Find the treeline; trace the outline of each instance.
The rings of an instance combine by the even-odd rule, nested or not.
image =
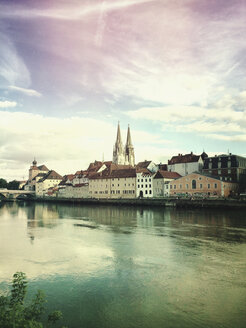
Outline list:
[[[18,190],[19,188],[19,186],[20,182],[15,180],[8,182],[4,179],[2,178],[0,178],[0,188],[6,188],[10,190]]]

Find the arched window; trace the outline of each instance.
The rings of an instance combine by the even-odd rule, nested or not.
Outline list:
[[[192,180],[192,189],[196,189],[196,180]]]

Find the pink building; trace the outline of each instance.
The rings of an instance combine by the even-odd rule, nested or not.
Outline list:
[[[171,187],[169,192],[170,196],[179,195],[197,195],[208,196],[227,197],[234,194],[238,193],[238,185],[239,184],[220,180],[220,178],[210,176],[194,172],[186,176],[177,179],[170,182],[169,186]]]

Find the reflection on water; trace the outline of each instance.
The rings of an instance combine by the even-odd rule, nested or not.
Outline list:
[[[244,211],[178,210],[174,209],[106,206],[93,206],[22,203],[0,203],[0,289],[4,290],[14,271],[24,271],[31,280],[31,290],[41,288],[47,292],[50,309],[61,308],[65,317],[64,324],[70,327],[228,327],[245,327],[246,317],[245,311],[246,299],[245,265],[246,249],[246,220]]]

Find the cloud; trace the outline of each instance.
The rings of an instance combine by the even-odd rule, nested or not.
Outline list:
[[[0,158],[1,176],[8,178],[13,178],[22,179],[23,175],[27,178],[28,167],[35,156],[39,164],[45,163],[49,169],[54,169],[61,174],[72,173],[80,169],[86,169],[90,162],[96,160],[101,160],[104,153],[105,160],[111,160],[113,147],[116,137],[116,125],[96,119],[92,119],[84,117],[75,117],[65,118],[45,117],[41,115],[21,112],[14,112],[14,113],[2,111],[0,114]],[[145,157],[160,156],[158,149],[172,148],[171,142],[167,140],[163,141],[158,134],[150,133],[132,128],[132,138],[137,161],[141,160]],[[122,128],[122,136],[124,143],[126,140],[126,129]],[[145,152],[147,148],[149,153]]]
[[[30,74],[24,62],[19,55],[13,43],[7,36],[0,32],[0,42],[1,46],[0,59],[0,75],[8,84],[13,85],[19,84],[26,86],[30,85]]]
[[[16,107],[17,103],[14,101],[9,101],[5,100],[7,101],[0,101],[0,108],[5,108]]]
[[[42,94],[37,91],[32,89],[30,89],[14,86],[9,86],[8,88],[15,91],[20,92],[28,96],[31,96],[40,97],[41,95]]]
[[[245,92],[241,92],[233,97],[227,94],[209,107],[195,106],[174,106],[152,107],[145,107],[126,112],[127,115],[136,120],[145,120],[154,122],[157,124],[161,125],[164,130],[175,131],[179,133],[190,133],[205,137],[213,138],[217,140],[233,141],[244,142],[246,137],[246,108],[240,104],[245,95]]]
[[[85,4],[82,6],[74,6],[71,4],[68,6],[52,8],[51,7],[43,9],[32,9],[22,8],[18,7],[15,11],[10,7],[4,6],[0,6],[1,10],[0,16],[5,17],[9,17],[14,16],[32,19],[38,17],[42,17],[55,19],[68,20],[77,20],[83,17],[100,12],[102,8],[102,4],[100,0],[93,4]],[[103,8],[105,12],[107,11],[118,10],[132,6],[137,5],[144,3],[154,2],[155,0],[122,0],[120,1],[103,1]]]

